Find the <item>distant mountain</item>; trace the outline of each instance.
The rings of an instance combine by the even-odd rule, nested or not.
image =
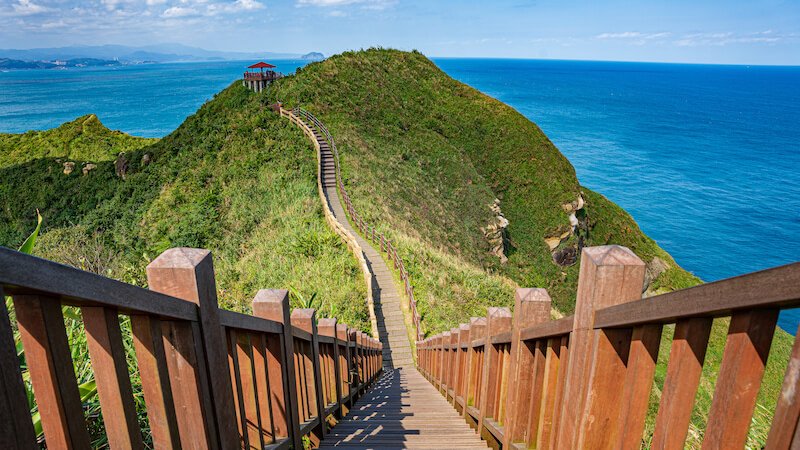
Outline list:
[[[215,51],[179,44],[170,43],[135,47],[122,45],[74,46],[51,48],[19,49],[0,49],[0,59],[11,59],[25,61],[49,61],[88,58],[106,60],[116,60],[123,63],[154,62],[171,62],[225,60],[278,59],[299,59],[301,54],[268,52],[235,52]]]
[[[321,61],[325,59],[325,58],[324,54],[317,52],[311,52],[301,56],[302,61],[303,60],[316,61]]]
[[[114,66],[121,65],[120,61],[91,58],[77,58],[65,60],[43,61],[27,61],[15,59],[0,58],[0,69],[51,69],[58,68],[81,67]]]

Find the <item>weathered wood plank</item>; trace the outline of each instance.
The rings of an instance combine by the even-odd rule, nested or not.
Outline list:
[[[90,442],[77,384],[61,307],[59,300],[51,297],[15,295],[13,299],[19,329],[25,352],[25,358],[40,414],[43,431],[49,447],[56,448],[89,448]]]
[[[703,449],[730,448],[742,448],[745,444],[763,374],[766,364],[778,316],[779,310],[756,310],[737,313],[731,317],[726,346],[721,363],[703,442]]]
[[[766,450],[782,450],[800,446],[800,442],[797,438],[798,422],[800,418],[800,374],[800,326],[797,331],[778,402],[766,446]]]
[[[36,448],[36,438],[29,410],[27,406],[27,398],[20,368],[11,324],[3,290],[0,285],[0,337],[0,448],[12,450],[32,450]]]
[[[699,383],[712,324],[712,318],[698,318],[679,321],[676,325],[668,362],[667,370],[656,420],[653,438],[651,444],[651,449],[683,449],[689,426],[694,401]]]
[[[81,311],[87,338],[87,344],[100,402],[106,433],[110,446],[116,449],[139,449],[144,447],[137,417],[118,315],[116,311],[105,307],[82,307]]]

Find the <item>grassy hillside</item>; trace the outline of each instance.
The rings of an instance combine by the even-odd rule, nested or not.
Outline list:
[[[414,262],[419,256],[413,247],[434,247],[488,273],[496,274],[524,286],[546,286],[562,313],[572,312],[579,264],[557,265],[545,238],[567,234],[555,250],[577,249],[579,239],[586,245],[620,244],[629,247],[647,263],[658,257],[670,267],[650,285],[652,291],[674,289],[695,284],[700,281],[679,267],[654,241],[643,234],[630,216],[607,199],[579,184],[573,167],[536,125],[508,106],[448,77],[423,55],[387,50],[346,53],[303,68],[297,76],[284,79],[270,95],[290,105],[303,106],[317,114],[334,133],[343,158],[343,173],[355,205],[366,219],[402,242],[409,238],[418,244],[407,247],[406,257]],[[488,252],[489,245],[482,231],[495,217],[488,205],[499,198],[501,211],[509,222],[506,238],[506,263]],[[410,269],[420,297],[442,304],[441,298],[426,290],[427,266]],[[454,321],[465,321],[474,311],[468,308],[443,320],[426,320],[429,331],[435,332],[452,327]],[[576,215],[580,226],[571,234],[569,212],[564,207],[577,202],[580,195],[586,204]],[[486,293],[504,298],[485,297],[486,303],[510,304],[506,292]],[[455,295],[451,301],[460,303],[462,299]]]
[[[235,83],[201,108],[174,132],[161,140],[143,139],[108,130],[91,114],[52,130],[0,136],[0,245],[16,248],[34,227],[35,209],[39,209],[44,219],[42,235],[36,249],[36,254],[140,285],[146,285],[144,269],[148,261],[170,246],[206,247],[214,252],[221,302],[228,308],[245,311],[259,288],[295,288],[298,295],[291,296],[295,305],[317,293],[317,306],[325,316],[333,311],[353,326],[369,331],[363,282],[354,258],[324,222],[316,186],[316,159],[312,147],[300,132],[264,107],[261,99]],[[114,160],[123,150],[130,166],[125,181],[115,174]],[[63,173],[63,161],[75,161],[76,169],[68,175]],[[80,168],[89,161],[97,166],[85,176]],[[148,165],[142,161],[145,153],[151,158]]]
[[[546,287],[560,313],[569,314],[574,308],[579,260],[556,264],[553,253],[563,255],[584,245],[621,244],[633,250],[647,265],[651,279],[646,290],[651,294],[693,286],[701,281],[678,266],[669,255],[641,231],[631,216],[611,201],[579,184],[573,167],[536,125],[508,106],[450,78],[423,55],[389,50],[345,53],[302,68],[296,76],[281,80],[269,94],[270,100],[280,100],[291,106],[302,106],[317,115],[334,134],[342,157],[343,175],[352,200],[366,220],[396,240],[413,282],[427,332],[437,333],[467,321],[469,316],[484,315],[486,306],[512,305],[513,286]],[[759,447],[765,439],[793,340],[781,330],[777,331],[751,434],[752,447]],[[687,446],[699,447],[725,342],[728,320],[717,320],[714,327]],[[508,224],[505,240],[506,263],[493,253],[482,229],[496,220],[490,206],[497,199]],[[664,377],[673,327],[665,327],[652,405],[652,420]]]

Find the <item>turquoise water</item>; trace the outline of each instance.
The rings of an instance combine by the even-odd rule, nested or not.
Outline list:
[[[572,162],[582,183],[610,198],[631,213],[644,231],[675,257],[681,265],[708,282],[795,261],[800,258],[800,67],[764,67],[526,60],[436,59],[436,63],[451,76],[507,103],[537,123]],[[160,137],[169,133],[206,100],[240,76],[245,65],[241,61],[151,65],[59,71],[27,71],[0,73],[0,132],[20,132],[30,129],[46,129],[88,113],[96,113],[108,127],[141,136]],[[778,323],[793,334],[800,322],[800,312],[786,311]],[[292,73],[304,61],[278,61],[279,70]]]
[[[47,70],[13,71],[0,73],[0,132],[23,132],[30,129],[48,129],[82,115],[95,113],[107,127],[143,137],[162,137],[174,130],[206,101],[241,77],[245,67],[253,62],[226,61],[222,62],[155,64],[115,67],[85,68],[70,70]],[[270,61],[283,73],[292,73],[307,62],[291,60]]]

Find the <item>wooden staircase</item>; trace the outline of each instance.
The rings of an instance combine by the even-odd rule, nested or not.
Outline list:
[[[351,225],[338,195],[336,185],[336,171],[335,160],[329,144],[317,128],[309,124],[320,147],[322,187],[329,206],[335,217],[356,239],[373,274],[372,285],[375,313],[378,324],[379,338],[383,345],[383,358],[384,366],[388,368],[407,367],[413,367],[412,350],[409,341],[404,315],[401,309],[401,298],[390,270],[379,252],[366,240],[361,237]]]
[[[322,442],[320,449],[343,449],[347,450],[364,449],[488,449],[487,445],[467,424],[464,419],[450,406],[442,396],[415,368],[408,367],[400,369],[387,370],[375,386],[358,401],[345,419],[336,426]]]

